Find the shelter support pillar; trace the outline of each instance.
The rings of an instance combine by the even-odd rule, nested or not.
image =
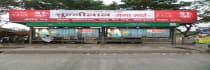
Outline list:
[[[176,27],[172,27],[174,28],[171,28],[171,35],[172,33],[171,37],[172,41],[171,42],[172,45],[176,45]]]
[[[104,40],[105,36],[105,27],[102,27],[101,40],[101,44],[104,44],[105,42],[105,38]]]
[[[32,44],[32,33],[33,27],[30,27],[29,34],[29,44]]]

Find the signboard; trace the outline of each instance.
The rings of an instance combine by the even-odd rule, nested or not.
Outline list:
[[[113,28],[109,28],[111,29],[107,29],[107,37],[112,38],[125,38],[123,37],[128,38],[134,38],[149,37],[164,37],[165,38],[170,36],[170,30],[168,29],[125,29]]]
[[[210,44],[210,37],[202,37],[204,38],[199,38],[199,43],[204,44]]]
[[[11,10],[9,11],[10,17],[10,21],[15,22],[176,22],[189,23],[196,22],[197,20],[197,11],[193,10],[158,10],[152,11],[134,10],[94,10]]]
[[[210,46],[210,28],[208,27],[200,27],[199,30],[199,37],[198,35],[199,39],[199,43],[202,44],[209,44]]]
[[[200,34],[210,34],[210,28],[200,28],[199,31]]]
[[[96,38],[99,37],[99,29],[80,29],[66,28],[55,28],[57,29],[51,28],[35,28],[35,37],[38,41],[38,39],[46,37],[48,34],[49,36],[54,38],[54,40],[58,39],[62,39],[61,38],[66,40],[73,39],[83,38],[88,37],[92,37]]]
[[[176,27],[180,25],[179,23],[174,23],[172,24],[174,25],[170,25],[173,23],[162,22],[157,23],[153,22],[105,22],[107,23],[101,22],[27,22],[26,25],[29,26],[46,26],[44,27],[53,26],[83,26],[87,27],[88,26],[93,26],[91,27],[95,26],[97,27],[100,26],[98,27],[105,26],[103,27],[117,26],[135,27],[133,26],[137,27],[135,26],[148,27]]]

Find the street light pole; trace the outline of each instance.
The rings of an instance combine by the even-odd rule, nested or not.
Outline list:
[[[208,44],[208,48],[210,48],[210,44]],[[209,28],[210,30],[210,26],[209,24]]]

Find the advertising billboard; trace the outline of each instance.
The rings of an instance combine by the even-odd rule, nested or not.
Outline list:
[[[210,28],[200,28],[199,31],[200,34],[210,34]]]
[[[10,17],[10,21],[13,22],[174,22],[189,23],[196,22],[197,20],[197,11],[193,10],[156,10],[152,11],[138,10],[11,10],[9,11]]]
[[[69,39],[69,40],[72,39],[87,38],[85,37],[94,38],[98,38],[99,36],[99,29],[74,29],[60,28],[56,29],[52,28],[36,28],[35,31],[35,37],[39,39],[40,38],[46,37],[48,34],[51,38],[52,37],[55,39],[61,38],[66,40]]]
[[[202,44],[209,44],[210,46],[210,28],[208,27],[200,27],[199,30],[199,37],[198,35],[199,39],[199,43]]]
[[[201,37],[203,38],[199,38],[199,43],[202,44],[209,44],[210,46],[210,37]]]
[[[170,35],[170,30],[168,29],[125,29],[111,28],[113,29],[109,28],[111,29],[107,29],[107,37],[112,38],[134,38],[149,37],[169,37]]]

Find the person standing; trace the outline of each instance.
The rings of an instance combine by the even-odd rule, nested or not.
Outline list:
[[[0,34],[0,43],[4,42],[2,40],[2,36]]]
[[[2,44],[5,45],[9,45],[9,37],[5,35],[3,35],[2,38]]]

